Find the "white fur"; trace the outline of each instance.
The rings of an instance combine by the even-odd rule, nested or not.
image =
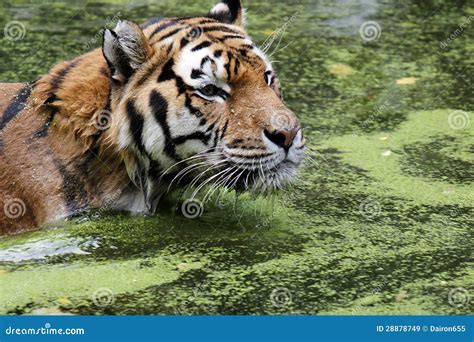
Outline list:
[[[114,45],[118,43],[117,42],[115,38],[109,30],[106,30],[104,34],[104,39],[103,50],[104,54],[108,61],[112,63],[113,64],[117,63],[116,62],[114,51]]]
[[[229,7],[224,3],[219,3],[213,7],[210,12],[211,14],[215,15],[221,13],[229,13],[230,11]]]
[[[182,51],[176,66],[176,74],[180,76],[186,83],[196,88],[199,88],[211,83],[224,90],[229,93],[231,92],[230,86],[226,83],[227,75],[224,65],[223,57],[215,58],[209,48],[204,48],[194,52],[191,51],[195,44],[187,47]],[[191,73],[193,69],[202,70],[206,74],[196,80],[191,78]],[[216,63],[217,69],[213,70],[211,62],[207,62],[201,69],[201,60],[207,56],[213,59]],[[224,102],[223,99],[216,98],[215,100],[219,102]]]
[[[120,149],[124,149],[128,147],[133,141],[131,136],[130,134],[130,130],[128,121],[125,121],[119,129],[119,131],[118,144]]]

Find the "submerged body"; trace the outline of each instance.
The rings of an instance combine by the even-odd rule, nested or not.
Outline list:
[[[26,84],[5,84],[0,86],[0,210],[0,228],[2,234],[16,232],[79,213],[89,208],[125,209],[134,212],[154,212],[160,199],[172,181],[193,173],[206,174],[205,183],[260,191],[279,187],[293,178],[303,153],[304,140],[296,116],[283,105],[277,77],[263,53],[255,46],[242,28],[243,17],[240,1],[224,1],[214,7],[206,17],[151,20],[140,27],[130,22],[120,21],[114,30],[105,30],[103,47],[56,66],[48,74],[34,82]]]

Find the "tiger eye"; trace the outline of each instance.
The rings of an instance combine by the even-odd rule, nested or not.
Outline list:
[[[200,89],[200,90],[203,95],[211,97],[213,96],[217,96],[219,93],[220,89],[214,85],[210,84],[209,84]]]

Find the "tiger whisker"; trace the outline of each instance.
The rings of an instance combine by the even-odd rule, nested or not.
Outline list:
[[[278,42],[274,49],[273,48],[273,52],[268,56],[271,57],[273,55],[280,45],[284,34],[286,29],[285,28],[282,30],[283,31],[279,33],[279,37]]]
[[[223,182],[224,179],[226,175],[225,173],[219,177],[214,183],[204,197],[203,202],[206,202],[206,198],[208,198],[210,199],[214,193],[214,192],[218,190]],[[235,167],[231,167],[226,170],[230,171]]]
[[[208,152],[215,148],[213,147],[199,153],[196,155],[191,156],[180,161],[175,163],[162,172],[162,177],[173,168],[181,164],[189,161],[194,159],[210,157],[211,156],[217,156],[221,153],[220,152],[216,152],[210,153]]]
[[[196,189],[191,196],[191,198],[195,198],[195,197],[200,190],[201,189],[207,184],[222,173],[227,171],[227,169],[226,169],[222,171],[221,171],[215,175],[211,177],[204,182],[199,185]]]
[[[173,179],[170,183],[168,187],[168,191],[175,182],[175,180],[178,184],[181,180],[183,178],[188,174],[192,172],[196,169],[207,166],[211,166],[204,172],[206,172],[213,168],[218,167],[219,164],[222,164],[222,162],[217,162],[219,163],[215,164],[210,165],[207,161],[203,161],[191,165],[180,171]]]
[[[269,56],[270,59],[275,53],[278,53],[282,51],[293,43],[293,41],[290,42],[286,45],[278,50],[272,52]]]
[[[207,169],[202,172],[197,176],[193,178],[192,182],[190,183],[189,187],[194,187],[197,183],[202,177],[203,176],[210,171],[221,167],[221,163],[222,164],[226,161],[222,160],[216,164],[211,164]]]

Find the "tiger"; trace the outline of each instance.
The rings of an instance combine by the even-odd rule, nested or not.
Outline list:
[[[283,102],[280,81],[267,56],[251,39],[245,28],[245,13],[240,0],[222,0],[203,17],[177,17],[155,18],[139,25],[131,21],[119,19],[114,29],[104,28],[102,46],[53,66],[49,72],[34,81],[21,84],[0,84],[0,235],[13,234],[41,227],[47,223],[79,215],[91,209],[105,207],[140,215],[156,213],[161,199],[174,183],[177,187],[210,184],[224,188],[262,193],[282,188],[294,181],[304,156],[305,139],[298,118]]]

